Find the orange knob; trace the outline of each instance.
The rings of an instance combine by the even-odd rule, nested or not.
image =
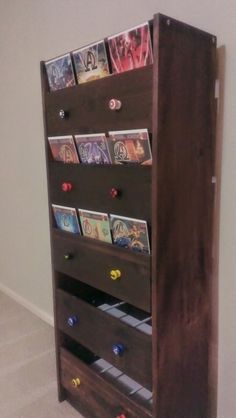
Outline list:
[[[61,187],[63,192],[70,192],[72,189],[72,184],[68,182],[63,182]]]

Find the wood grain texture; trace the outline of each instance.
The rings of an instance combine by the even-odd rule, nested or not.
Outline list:
[[[68,134],[106,132],[110,130],[117,130],[147,128],[151,131],[152,121],[152,66],[148,66],[143,68],[107,77],[72,87],[45,94],[47,130],[48,136]],[[109,100],[113,98],[117,99],[122,102],[122,108],[118,111],[113,111],[109,109]],[[68,117],[63,120],[59,118],[59,111],[62,109],[68,112]]]
[[[45,100],[46,93],[48,88],[48,82],[44,63],[43,60],[40,64],[41,81],[42,99],[43,120],[44,124],[44,137],[45,153],[46,161],[47,183],[48,205],[49,220],[50,226],[50,231],[52,230],[52,226],[54,222],[52,214],[51,205],[50,194],[49,175],[49,171],[50,151],[48,142],[47,138],[48,134],[48,127],[46,118],[47,106]],[[52,265],[52,278],[53,300],[53,305],[54,309],[53,311],[55,327],[54,326],[55,338],[55,343],[56,365],[57,378],[58,390],[58,397],[59,401],[63,401],[66,396],[64,388],[62,387],[61,380],[59,364],[60,361],[59,356],[60,338],[57,326],[56,317],[56,300],[55,296],[56,286],[56,277],[57,275],[54,269],[53,255],[52,246],[52,235],[50,232],[50,246]]]
[[[93,166],[81,164],[72,165],[53,162],[50,164],[49,175],[51,201],[56,204],[97,211],[116,214],[129,217],[146,220],[150,226],[151,220],[151,209],[150,205],[151,197],[151,167],[134,165],[128,166],[104,166]],[[72,184],[72,191],[66,193],[62,191],[61,186],[63,182],[68,182]],[[119,192],[119,196],[115,199],[111,197],[110,192],[112,188],[116,188]]]
[[[85,415],[86,418],[100,418],[102,417],[117,418],[118,415],[125,414],[126,418],[151,418],[151,413],[146,408],[139,406],[130,398],[118,390],[111,384],[105,381],[102,375],[98,375],[81,361],[66,350],[62,348],[61,351],[61,367],[62,383],[67,391],[67,396],[70,402]],[[81,381],[79,388],[73,388],[70,381],[75,377],[79,377]]]
[[[57,271],[64,273],[79,280],[129,303],[145,311],[150,312],[151,308],[150,293],[150,257],[147,255],[134,253],[126,249],[118,248],[111,244],[106,244],[99,241],[67,233],[55,230],[53,243],[54,261],[54,266]],[[117,269],[121,271],[121,279],[113,281],[110,277],[110,270]],[[64,254],[71,254],[71,259],[65,261]]]
[[[216,40],[213,36],[158,14],[154,20],[153,119],[152,245],[153,250],[152,275],[153,339],[153,367],[154,403],[153,418],[208,418],[209,386],[217,383],[209,381],[208,370],[212,320],[210,285],[212,278],[212,227],[214,192],[212,178],[214,174],[215,110],[214,87],[215,79],[215,62]]]
[[[99,289],[148,312],[152,310],[153,322],[152,353],[152,372],[149,360],[145,358],[145,350],[151,342],[137,341],[139,353],[143,346],[140,371],[135,371],[136,359],[130,357],[124,367],[150,387],[152,374],[154,402],[151,418],[215,418],[216,404],[215,394],[217,381],[213,368],[216,364],[215,354],[217,344],[215,330],[217,321],[212,289],[216,289],[212,256],[213,252],[213,220],[215,193],[212,178],[215,174],[215,134],[216,102],[214,96],[214,86],[216,75],[216,37],[160,14],[154,16],[153,27],[154,65],[147,67],[55,92],[49,94],[43,62],[41,67],[44,104],[45,134],[49,188],[49,207],[53,203],[109,212],[148,220],[152,230],[152,256],[138,255],[114,246],[55,231],[50,209],[54,292],[59,284],[74,277],[80,286],[82,282],[94,287],[94,293]],[[67,166],[52,162],[47,137],[55,135],[91,133],[134,128],[148,128],[152,135],[153,167],[99,167]],[[65,397],[88,418],[112,417],[124,410],[116,410],[118,400],[125,409],[128,418],[146,418],[146,410],[141,411],[132,399],[132,406],[116,389],[106,382],[99,394],[100,376],[92,389],[94,377],[84,363],[67,353],[64,367],[64,358],[58,361],[59,398]],[[86,381],[83,396],[79,397],[65,384],[64,376],[70,376],[72,364],[78,364]],[[115,283],[109,280],[105,272],[116,267],[121,269],[127,279]],[[100,342],[93,345],[92,337],[88,329],[84,329],[83,343],[95,351],[100,349]],[[58,331],[56,321],[56,344],[57,354],[66,341],[66,333]],[[112,97],[122,100],[122,109],[117,112],[110,111],[107,105]],[[71,194],[64,195],[59,189],[62,181],[74,182],[75,187]],[[121,187],[123,192],[119,199],[112,201],[108,195],[110,186]],[[117,330],[117,324],[112,317],[107,326],[109,339]],[[86,305],[84,311],[93,325],[94,308]],[[98,319],[96,333],[102,341],[103,319]],[[69,297],[65,310],[72,306],[77,307],[77,297]],[[59,109],[68,110],[68,117],[62,121],[58,116]],[[74,254],[69,263],[63,259],[65,251]],[[57,300],[54,296],[54,305],[59,315]],[[130,342],[129,333],[122,332]],[[74,287],[71,281],[68,291]],[[148,347],[148,357],[152,351]]]
[[[151,337],[117,319],[86,302],[59,289],[57,291],[57,319],[60,330],[64,332],[86,347],[98,356],[103,358],[145,387],[151,389],[152,385],[151,358]],[[123,356],[115,356],[112,351],[112,346],[119,343],[123,344],[125,348]],[[67,321],[72,314],[79,318],[78,323],[73,327],[68,326]]]

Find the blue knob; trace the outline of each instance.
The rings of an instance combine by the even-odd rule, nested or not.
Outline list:
[[[75,315],[71,316],[70,316],[67,321],[67,324],[71,327],[75,326],[78,322],[78,317]]]
[[[125,349],[124,345],[120,343],[116,344],[115,343],[112,347],[112,349],[113,353],[117,356],[121,356],[124,353]]]

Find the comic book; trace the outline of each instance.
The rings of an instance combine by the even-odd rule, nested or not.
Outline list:
[[[77,234],[81,234],[81,232],[79,224],[77,215],[76,210],[75,208],[61,206],[53,204],[52,203],[52,207],[57,227],[58,228],[64,231],[65,231]]]
[[[109,152],[106,137],[104,132],[100,134],[79,135],[75,135],[75,142],[78,152],[81,163],[90,164],[110,164],[111,160]]]
[[[109,219],[108,214],[86,210],[78,209],[83,235],[87,237],[107,242],[112,243],[110,228]]]
[[[135,27],[128,30],[115,35],[108,38],[108,42],[111,62],[112,68],[112,73],[119,73],[152,64],[153,60],[152,48],[149,24],[150,23],[146,22],[141,25]]]
[[[102,41],[84,47],[72,52],[76,75],[78,84],[83,83],[97,79],[105,77],[109,75],[109,68],[106,50],[105,43],[102,39]]]
[[[135,219],[111,214],[110,217],[111,227],[113,239],[114,244],[126,248],[130,249],[137,252],[150,253],[149,237],[148,236],[147,222],[143,220]]]
[[[72,134],[67,136],[64,136],[48,137],[48,139],[52,155],[54,160],[59,161],[61,161],[65,163],[79,163],[79,160],[74,142]]]
[[[139,130],[116,131],[109,131],[108,144],[112,163],[116,164],[133,163],[137,163],[145,165],[152,165],[152,156],[150,144],[149,135],[147,129],[137,129]]]
[[[70,54],[66,54],[64,55],[45,62],[45,64],[50,90],[51,91],[59,90],[68,87],[74,86],[76,83]]]

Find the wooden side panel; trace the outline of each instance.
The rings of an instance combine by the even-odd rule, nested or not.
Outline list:
[[[54,329],[55,341],[56,365],[57,379],[58,393],[58,397],[61,402],[65,399],[65,391],[61,384],[61,380],[59,364],[60,361],[59,356],[59,344],[60,338],[59,333],[57,328],[56,317],[56,297],[55,299],[56,284],[55,282],[56,274],[54,270],[54,265],[52,247],[52,236],[50,232],[51,260],[52,258],[52,281],[53,295],[54,317],[54,321],[55,325]],[[47,179],[49,179],[49,158],[50,152],[47,137],[48,127],[46,118],[47,106],[45,102],[45,98],[48,85],[44,62],[40,63],[41,80],[42,100],[42,104],[44,127],[44,136],[45,152],[47,175]],[[50,197],[50,188],[49,181],[47,181],[48,203],[49,215],[50,229],[51,233],[53,223],[51,206]]]
[[[212,179],[214,175],[215,109],[214,89],[215,71],[216,38],[210,35],[161,15],[156,15],[154,21],[153,128],[153,169],[152,198],[153,202],[152,225],[152,247],[153,251],[152,268],[152,297],[153,319],[153,350],[154,418],[208,418],[209,386],[208,378],[209,350],[212,327],[210,285],[212,278],[212,225],[214,194]]]

